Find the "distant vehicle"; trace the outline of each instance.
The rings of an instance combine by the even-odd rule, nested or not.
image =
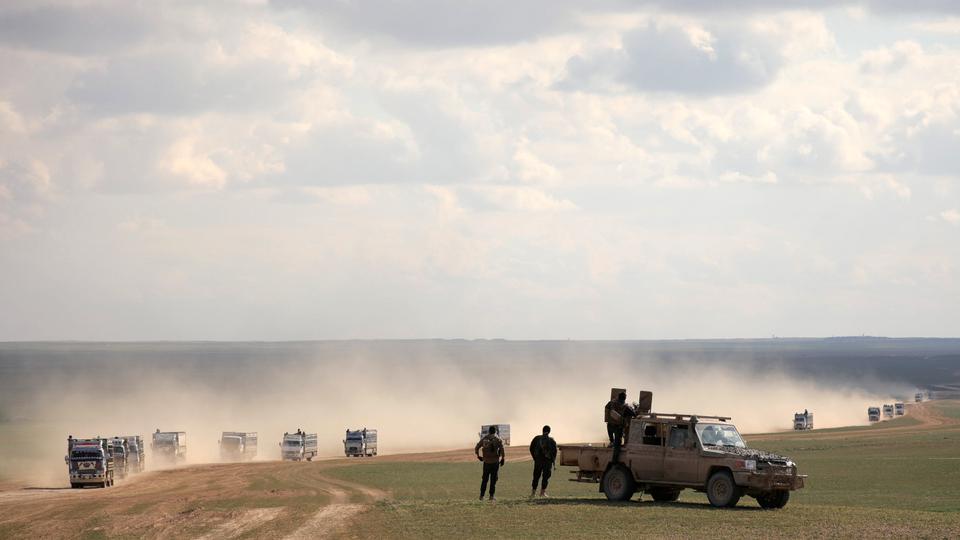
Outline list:
[[[158,428],[152,438],[151,449],[155,460],[171,463],[179,463],[186,460],[186,432],[161,432]]]
[[[116,437],[108,440],[108,450],[114,462],[114,467],[115,475],[122,480],[126,477],[129,471],[129,465],[127,457],[128,451],[126,440],[122,438]]]
[[[87,485],[99,486],[105,488],[114,484],[114,461],[109,450],[108,440],[104,438],[78,439],[68,436],[68,448],[65,460],[68,467],[71,488],[81,488]]]
[[[921,392],[917,392],[915,395],[915,402],[919,403],[923,401],[923,393]]]
[[[891,404],[884,404],[883,407],[883,414],[884,418],[893,418],[894,416],[894,406]]]
[[[788,503],[791,491],[804,488],[806,476],[799,474],[797,465],[789,458],[748,447],[728,417],[641,412],[630,421],[626,442],[620,450],[618,461],[613,461],[614,447],[579,445],[559,445],[559,460],[561,465],[575,467],[575,482],[599,483],[600,490],[610,501],[628,501],[638,492],[648,493],[654,501],[675,502],[684,488],[705,493],[713,507],[734,507],[744,495],[754,497],[761,507],[769,509],[782,508]]]
[[[879,422],[881,419],[881,412],[879,407],[868,407],[868,418],[869,422]]]
[[[221,438],[219,442],[220,454],[221,461],[231,462],[252,460],[256,457],[258,449],[258,436],[256,432],[222,432]]]
[[[813,413],[806,410],[802,413],[795,413],[794,418],[794,430],[809,430],[814,428],[813,419]]]
[[[139,473],[145,471],[145,451],[142,438],[138,435],[126,435],[117,438],[125,439],[127,446],[127,460],[130,473]]]
[[[364,429],[354,431],[347,429],[344,441],[344,449],[346,457],[365,457],[376,456],[378,451],[378,437],[376,429]]]
[[[905,414],[905,404],[902,402],[898,402],[894,404],[895,410],[895,415],[897,416],[901,416]]]
[[[287,461],[311,461],[317,454],[317,434],[309,434],[299,430],[295,433],[285,433],[282,442],[280,443],[282,460]]]
[[[505,446],[510,446],[510,424],[494,424],[497,433]],[[488,434],[489,428],[492,425],[482,425],[479,435],[481,439]]]

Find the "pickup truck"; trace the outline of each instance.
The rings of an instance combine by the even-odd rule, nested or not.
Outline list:
[[[603,445],[559,445],[560,465],[576,468],[574,481],[599,483],[601,492],[611,501],[627,501],[637,492],[649,494],[655,501],[676,501],[683,489],[706,493],[710,504],[716,507],[734,507],[744,495],[754,497],[762,508],[773,509],[782,508],[787,504],[791,491],[803,488],[807,476],[798,474],[798,466],[789,458],[749,448],[728,417],[654,413],[642,413],[632,419],[617,461],[613,462],[614,448]]]

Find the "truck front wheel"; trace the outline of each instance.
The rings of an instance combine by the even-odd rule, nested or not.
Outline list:
[[[627,501],[631,499],[635,491],[635,483],[631,472],[625,467],[618,465],[608,470],[603,476],[602,485],[604,493],[608,500],[613,501]]]
[[[790,492],[788,491],[776,491],[772,492],[764,493],[756,497],[760,506],[765,509],[779,509],[784,507],[788,503]]]
[[[708,498],[711,505],[715,507],[735,507],[740,498],[741,494],[734,481],[730,471],[716,471],[708,480],[706,488]]]

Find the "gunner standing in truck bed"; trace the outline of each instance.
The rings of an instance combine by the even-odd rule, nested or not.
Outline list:
[[[492,425],[488,428],[488,434],[483,437],[477,444],[475,450],[478,460],[483,461],[483,469],[480,496],[482,501],[489,481],[490,490],[489,500],[495,501],[495,490],[498,477],[498,469],[505,464],[505,453],[503,443],[497,434],[497,430],[496,426]],[[481,448],[483,452],[482,458],[480,454]]]

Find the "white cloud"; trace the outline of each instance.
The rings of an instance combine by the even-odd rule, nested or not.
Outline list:
[[[941,19],[916,23],[910,26],[916,29],[927,32],[942,34],[960,34],[960,17],[949,17]]]
[[[942,211],[939,215],[942,219],[947,222],[954,225],[960,225],[960,212],[956,209],[950,209]]]

